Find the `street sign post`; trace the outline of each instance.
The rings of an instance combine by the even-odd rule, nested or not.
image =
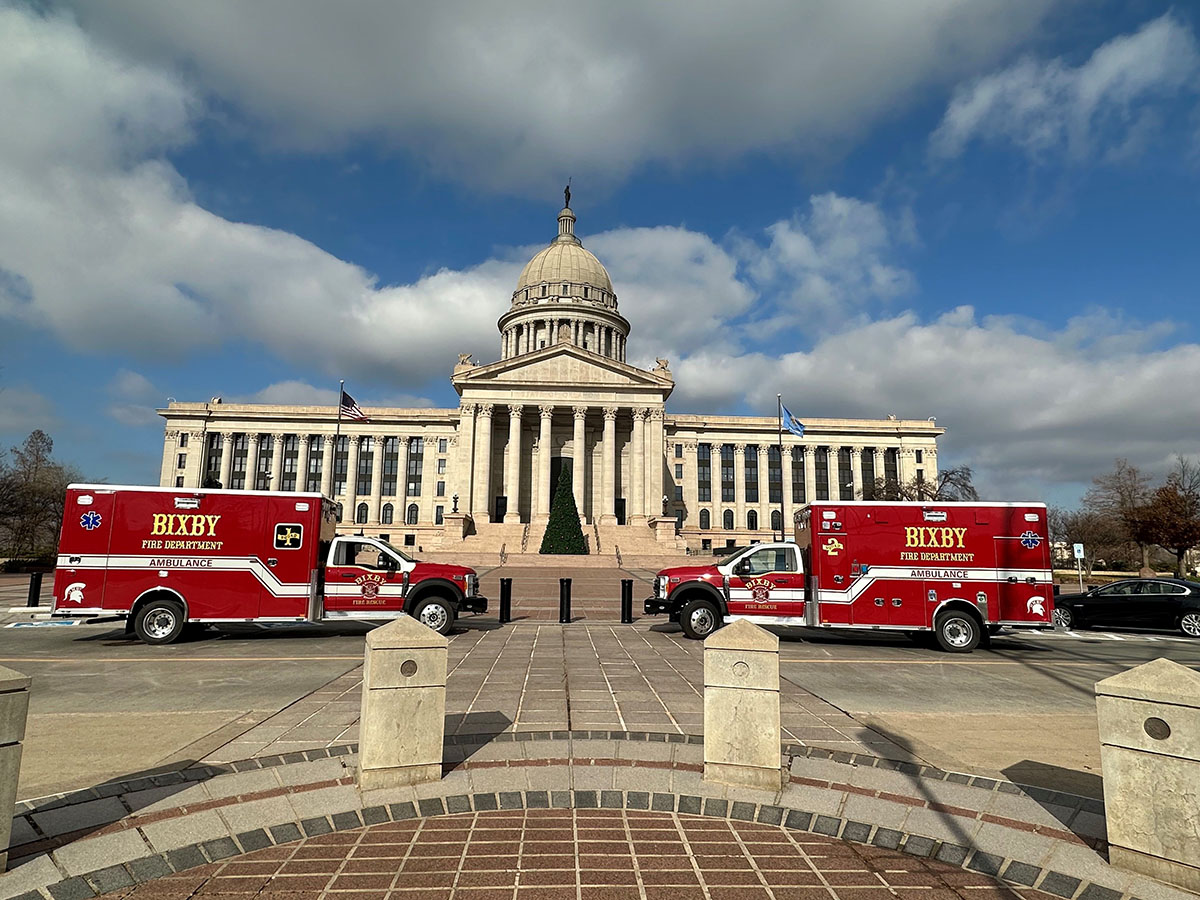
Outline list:
[[[1077,562],[1077,572],[1079,580],[1079,588],[1080,594],[1084,592],[1082,573],[1082,561],[1085,555],[1084,545],[1081,543],[1074,543],[1073,548],[1075,558]]]

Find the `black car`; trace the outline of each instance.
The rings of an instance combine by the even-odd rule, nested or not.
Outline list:
[[[1054,621],[1059,628],[1069,629],[1096,626],[1156,628],[1178,630],[1190,637],[1200,637],[1200,583],[1170,578],[1124,580],[1108,584],[1081,594],[1064,594],[1055,598]]]

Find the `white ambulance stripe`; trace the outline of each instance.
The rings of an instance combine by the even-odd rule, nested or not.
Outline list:
[[[276,597],[307,596],[309,592],[309,583],[283,583],[258,557],[186,557],[198,559],[202,558],[212,564],[201,567],[153,566],[152,561],[163,559],[177,559],[181,557],[166,557],[159,554],[142,556],[124,555],[89,555],[85,556],[63,555],[58,556],[58,566],[63,569],[84,570],[127,570],[182,572],[203,571],[249,571]]]
[[[1027,578],[1033,578],[1036,584],[1051,585],[1051,576],[1044,570],[980,569],[959,569],[952,566],[942,567],[927,566],[895,567],[872,566],[866,576],[860,576],[846,589],[820,589],[821,602],[851,603],[878,581],[920,581],[947,585],[957,582],[974,582],[1007,583],[1009,578],[1016,578],[1018,584],[1023,584]],[[963,574],[959,577],[944,577],[930,578],[920,573],[930,571],[952,571]]]

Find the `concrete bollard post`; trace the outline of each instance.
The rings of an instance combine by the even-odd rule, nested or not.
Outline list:
[[[1200,673],[1162,657],[1096,683],[1096,687],[1107,834],[1111,864],[1167,882],[1200,893],[1200,770]]]
[[[740,785],[776,792],[782,788],[778,637],[745,620],[738,620],[709,636],[704,643],[704,780]]]
[[[11,669],[0,666],[0,849],[0,873],[6,870],[13,815],[17,793],[22,751],[22,742],[25,734],[31,678]]]
[[[406,786],[441,779],[442,769],[447,669],[447,639],[410,616],[405,616],[371,631],[366,638],[359,741],[358,784],[360,792]]]

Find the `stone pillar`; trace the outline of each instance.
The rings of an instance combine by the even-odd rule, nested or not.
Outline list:
[[[770,792],[778,792],[782,786],[778,637],[742,618],[717,631],[704,641],[704,780],[751,787]]]
[[[830,499],[840,501],[842,497],[842,486],[849,474],[843,472],[841,467],[840,446],[829,447],[828,456],[828,470],[831,483]]]
[[[512,521],[520,522],[520,479],[522,442],[521,437],[521,429],[523,408],[520,404],[509,405],[509,415],[508,460],[505,490],[508,504],[508,515],[513,516]]]
[[[877,446],[873,448],[874,458],[874,476],[877,481],[885,478],[885,450],[881,447]]]
[[[357,781],[360,792],[395,788],[442,779],[442,768],[447,669],[447,639],[412,617],[404,616],[367,633],[364,658]]]
[[[247,490],[255,490],[257,485],[258,466],[261,434],[250,432],[247,436],[247,452],[245,476],[243,488]]]
[[[160,486],[174,486],[177,468],[176,463],[176,456],[178,452],[178,442],[180,431],[172,429],[164,432],[163,454],[160,471]]]
[[[663,513],[662,499],[665,494],[664,488],[663,469],[665,458],[664,435],[664,410],[660,407],[650,410],[647,432],[647,515],[654,518],[662,517]]]
[[[690,527],[697,528],[699,524],[698,475],[698,440],[688,439],[683,442],[684,451],[683,474],[683,490],[685,509],[685,521]]]
[[[25,735],[31,677],[0,665],[0,849],[0,873],[6,869],[22,752],[22,742]]]
[[[284,445],[285,435],[281,433],[273,433],[272,438],[272,455],[270,479],[270,490],[275,491],[280,490],[282,481]]]
[[[862,455],[865,447],[856,445],[851,447],[851,464],[852,500],[859,500],[864,499],[863,490],[863,476]]]
[[[337,443],[333,434],[323,434],[322,439],[322,492],[325,497],[333,498],[335,458],[337,450]]]
[[[298,441],[297,456],[297,466],[296,491],[303,492],[308,491],[308,472],[310,464],[311,443],[311,434],[300,434],[296,437]]]
[[[184,485],[190,487],[198,487],[202,485],[205,474],[204,470],[207,460],[206,433],[202,430],[186,432],[189,442],[187,465],[184,474]]]
[[[629,507],[627,511],[627,522],[645,523],[645,426],[648,410],[643,408],[637,408],[632,411],[633,421],[630,448],[630,474],[629,478],[630,490]]]
[[[804,457],[805,497],[806,503],[810,504],[816,501],[817,497],[816,486],[816,472],[815,463],[816,447],[811,445],[803,447]]]
[[[537,515],[544,520],[549,514],[553,487],[550,483],[551,474],[553,405],[539,405],[540,421],[537,464],[538,468],[537,507]]]
[[[913,466],[912,463],[914,455],[912,449],[902,446],[898,449],[897,456],[897,477],[900,484],[905,484],[914,478]]]
[[[936,483],[938,472],[936,447],[932,446],[925,449],[924,457],[925,461],[925,473],[926,481]]]
[[[1096,683],[1096,690],[1109,860],[1112,865],[1179,886],[1191,892],[1200,892],[1200,817],[1196,793],[1200,778],[1200,673],[1162,657]]]
[[[346,484],[344,492],[343,522],[354,523],[356,516],[358,463],[359,459],[361,435],[348,435],[348,451]]]
[[[369,521],[373,523],[381,523],[384,442],[385,438],[381,436],[373,436],[371,440],[373,449]],[[401,470],[406,472],[406,467],[398,466]],[[399,477],[403,479],[403,474]]]
[[[454,478],[451,483],[451,495],[458,494],[460,511],[468,515],[473,513],[474,434],[476,405],[472,403],[461,403],[460,408],[460,420],[458,429],[459,439],[457,461],[454,467]],[[398,495],[403,496],[405,491],[398,491]]]
[[[478,522],[491,522],[491,493],[492,421],[493,405],[488,402],[478,405],[476,427],[474,462],[474,494],[472,514]]]
[[[770,502],[769,483],[770,455],[770,446],[763,444],[758,444],[758,493],[759,497],[758,508],[759,530],[768,530],[770,526],[770,511],[772,507]]]
[[[745,453],[746,445],[742,443],[734,444],[734,476],[735,498],[735,529],[742,530],[746,529],[745,466]]]
[[[578,513],[582,522],[589,521],[586,508],[587,460],[585,427],[588,408],[584,406],[574,406],[573,411],[573,464],[572,481],[574,497]]]
[[[604,423],[603,430],[603,455],[601,501],[602,506],[599,515],[599,524],[616,524],[615,501],[618,492],[616,481],[616,434],[615,421],[618,411],[618,407],[604,407],[603,412]]]
[[[781,457],[781,516],[782,538],[786,540],[792,540],[794,536],[794,530],[791,523],[794,512],[792,499],[793,487],[793,447],[786,445],[782,448]]]

